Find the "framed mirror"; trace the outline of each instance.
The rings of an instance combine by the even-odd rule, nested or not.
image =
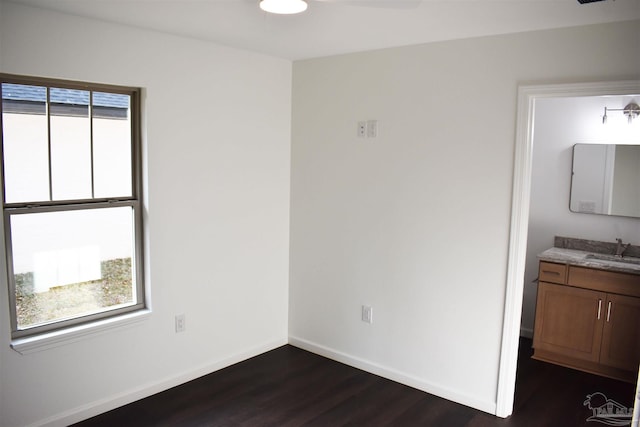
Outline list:
[[[640,218],[640,145],[590,144],[576,144],[573,148],[573,161],[570,200],[570,210],[574,212],[632,217]]]

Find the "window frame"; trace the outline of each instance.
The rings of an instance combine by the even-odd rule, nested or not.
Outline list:
[[[11,340],[33,337],[82,325],[110,319],[147,309],[147,299],[145,293],[144,260],[143,215],[141,124],[141,88],[36,77],[24,76],[0,73],[0,96],[2,92],[2,83],[7,83],[89,91],[91,100],[94,92],[101,92],[128,95],[130,99],[131,149],[131,195],[126,197],[115,197],[61,200],[52,200],[51,161],[50,101],[47,90],[45,113],[47,117],[47,134],[49,149],[49,201],[7,203],[5,196],[5,175],[3,110],[0,102],[0,172],[4,234],[5,256],[11,332]],[[18,329],[16,302],[16,286],[13,265],[11,226],[11,216],[26,214],[108,208],[131,207],[134,227],[133,236],[132,273],[135,284],[136,299],[133,304],[86,315],[80,315],[23,329]],[[88,112],[90,131],[90,142],[93,147],[93,109],[90,105]],[[91,166],[93,171],[93,148]]]

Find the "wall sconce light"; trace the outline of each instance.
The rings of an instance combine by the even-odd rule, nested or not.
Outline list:
[[[300,13],[306,10],[308,6],[305,0],[260,0],[259,6],[263,10],[270,13],[279,14],[295,14]]]
[[[604,114],[602,118],[604,125],[607,121],[607,111],[622,111],[625,116],[627,116],[628,122],[630,125],[633,120],[640,115],[640,106],[633,102],[628,104],[622,109],[616,109],[604,107]]]

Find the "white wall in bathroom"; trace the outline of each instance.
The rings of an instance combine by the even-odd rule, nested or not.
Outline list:
[[[537,277],[538,260],[536,255],[552,246],[555,235],[614,242],[617,237],[640,246],[640,219],[570,212],[569,207],[573,145],[577,143],[616,144],[640,144],[640,119],[629,125],[621,112],[609,112],[607,125],[602,124],[603,107],[622,108],[630,101],[640,102],[640,96],[619,97],[586,97],[541,99],[536,101],[535,112],[532,185],[528,242],[525,276],[522,327],[523,336],[531,334],[533,327],[537,285],[534,281]]]

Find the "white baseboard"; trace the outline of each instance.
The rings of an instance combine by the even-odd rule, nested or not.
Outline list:
[[[30,425],[28,427],[63,427],[92,417],[163,391],[190,381],[261,354],[287,344],[287,339],[282,339],[264,344],[233,355],[221,360],[203,365],[163,379],[149,383],[121,393],[107,397],[44,419]]]
[[[521,327],[520,330],[520,336],[523,337],[531,339],[533,338],[533,329],[529,328]]]
[[[399,371],[353,356],[332,349],[297,337],[289,336],[289,344],[322,356],[394,381],[466,406],[494,415],[496,412],[496,401],[484,401],[437,384],[432,383]]]

